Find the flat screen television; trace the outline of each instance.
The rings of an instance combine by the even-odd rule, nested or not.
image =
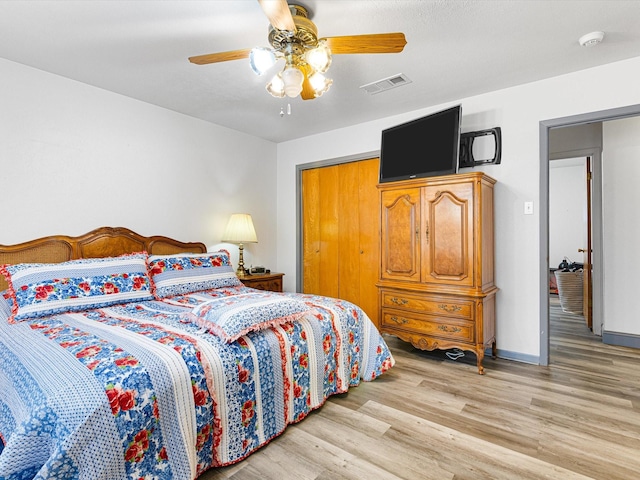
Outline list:
[[[383,130],[381,137],[380,170],[379,183],[458,173],[459,159],[461,116],[461,104],[441,111]]]

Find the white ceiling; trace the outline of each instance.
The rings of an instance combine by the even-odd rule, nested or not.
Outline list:
[[[220,0],[196,1],[0,0],[0,57],[95,86],[276,142],[293,139],[579,70],[640,55],[640,0],[299,0],[308,9],[321,37],[404,31],[408,42],[402,54],[335,55],[328,75],[335,81],[330,90],[317,100],[275,99],[263,89],[268,79],[254,75],[245,59],[201,66],[189,63],[188,56],[267,45],[268,22],[256,0]],[[374,95],[366,94],[359,86],[401,73],[407,76],[413,83]],[[595,30],[605,31],[605,41],[597,47],[580,47],[578,37]],[[279,111],[290,102],[292,114],[281,117]]]

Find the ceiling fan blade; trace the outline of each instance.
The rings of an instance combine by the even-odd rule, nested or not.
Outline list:
[[[295,31],[296,28],[287,0],[257,0],[268,19],[270,24],[277,30],[291,31]]]
[[[249,49],[245,49],[223,52],[215,53],[189,57],[189,61],[195,64],[202,65],[241,59],[248,58],[250,53],[252,49],[248,48]]]
[[[299,67],[304,73],[304,79],[302,87],[302,90],[300,95],[303,100],[315,99],[315,93],[309,81],[309,74],[311,71],[311,67],[306,64]]]
[[[357,54],[380,53],[398,53],[402,51],[407,42],[404,33],[396,33],[368,34],[346,36],[328,37],[324,39],[330,49],[332,54]]]

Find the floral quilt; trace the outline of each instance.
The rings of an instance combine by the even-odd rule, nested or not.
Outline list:
[[[0,293],[0,478],[9,480],[30,478],[101,479],[193,479],[209,468],[236,463],[283,432],[288,425],[302,420],[334,394],[343,393],[361,382],[373,380],[393,366],[394,360],[379,332],[360,308],[347,301],[312,295],[285,293],[281,296],[307,303],[310,311],[292,321],[283,323],[265,322],[264,327],[250,332],[229,343],[185,314],[214,299],[257,292],[242,285],[180,295],[161,300],[144,300],[79,312],[63,313],[10,324],[11,302]]]

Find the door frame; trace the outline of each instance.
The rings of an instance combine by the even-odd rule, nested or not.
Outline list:
[[[593,321],[593,291],[592,287],[593,255],[592,224],[593,192],[593,166],[594,160],[593,156],[587,156],[585,159],[584,171],[585,175],[583,181],[586,187],[586,207],[587,213],[586,218],[587,228],[586,235],[587,239],[583,253],[583,314],[587,327],[592,329],[593,333],[602,336],[602,318],[599,318],[597,323]],[[600,155],[599,163],[601,167],[602,159]]]
[[[552,128],[572,126],[596,122],[621,119],[640,115],[640,104],[628,106],[541,121],[539,125],[539,152],[540,156],[539,197],[540,208],[539,227],[539,307],[540,317],[539,321],[540,347],[539,364],[545,366],[549,364],[549,348],[550,344],[549,327],[549,297],[548,293],[549,251],[549,132]],[[600,152],[597,152],[598,162],[592,153],[587,155],[592,156],[593,184],[592,198],[593,258],[593,317],[595,322],[597,317],[602,326],[603,305],[605,300],[603,296],[602,273],[603,266],[602,223],[602,164]]]

